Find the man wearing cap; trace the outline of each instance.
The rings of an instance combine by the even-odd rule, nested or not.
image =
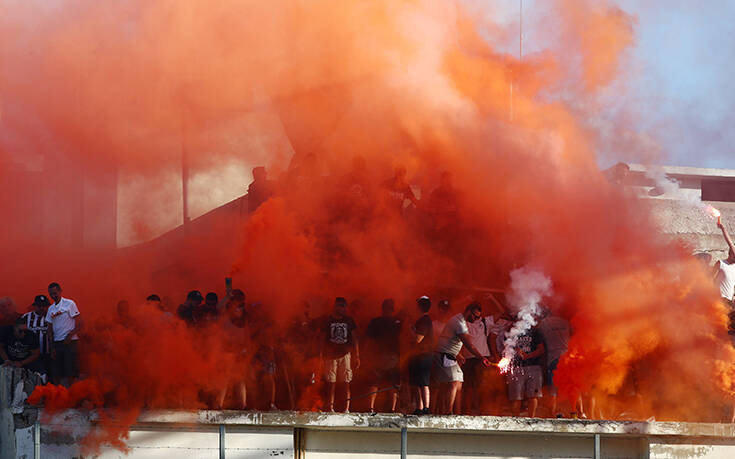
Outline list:
[[[46,315],[46,321],[51,324],[52,356],[53,361],[51,375],[55,384],[60,384],[68,387],[74,379],[78,377],[79,369],[78,338],[77,333],[81,330],[82,324],[80,313],[75,302],[70,299],[62,297],[62,290],[58,282],[52,282],[48,288],[49,297],[55,302],[49,306]]]
[[[48,297],[44,295],[37,295],[32,304],[32,310],[20,316],[25,322],[27,328],[37,339],[39,344],[40,354],[38,362],[39,373],[46,377],[48,373],[50,365],[50,342],[48,334],[48,323],[46,320],[46,315],[47,309],[50,304]]]

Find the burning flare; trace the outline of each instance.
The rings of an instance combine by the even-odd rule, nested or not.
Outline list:
[[[498,367],[502,375],[503,374],[504,374],[508,371],[511,361],[508,357],[503,357],[497,364]]]
[[[707,213],[709,213],[712,217],[717,219],[721,217],[721,212],[716,208],[711,205],[708,204],[705,209]]]

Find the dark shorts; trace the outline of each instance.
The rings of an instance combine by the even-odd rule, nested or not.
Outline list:
[[[408,369],[409,373],[409,385],[422,387],[425,386],[430,386],[431,373],[433,356],[430,352],[425,354],[421,354],[414,357],[409,361]]]
[[[557,358],[548,364],[545,369],[544,378],[544,385],[550,387],[550,395],[555,396],[557,395],[557,389],[554,383],[553,377],[556,369],[558,365],[559,359]]]
[[[400,386],[400,371],[398,367],[392,367],[394,368],[376,369],[373,372],[373,377],[372,381],[375,386],[380,386],[384,385],[393,386]]]
[[[53,348],[56,353],[56,355],[53,361],[53,374],[55,378],[77,378],[79,374],[79,363],[78,344],[77,340],[72,340],[69,344],[65,344],[63,341],[57,341],[53,343]]]
[[[481,359],[477,358],[467,358],[462,368],[464,375],[464,387],[477,388],[483,385],[488,368],[483,365]]]

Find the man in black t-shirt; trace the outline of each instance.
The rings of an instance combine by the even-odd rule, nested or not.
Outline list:
[[[329,399],[328,410],[334,412],[334,403],[336,384],[341,383],[345,384],[346,403],[345,412],[349,412],[350,400],[350,383],[352,379],[352,371],[351,358],[354,357],[355,370],[360,368],[359,346],[355,331],[357,327],[354,320],[346,314],[347,302],[342,296],[335,299],[334,313],[327,318],[324,328],[324,337],[320,351],[320,356],[323,360],[324,370],[324,376],[328,386]]]
[[[430,398],[430,378],[432,366],[434,345],[434,333],[432,321],[428,313],[431,307],[431,302],[428,296],[423,296],[417,300],[417,306],[422,314],[412,327],[412,346],[408,369],[412,396],[415,398],[415,407],[414,415],[429,414]]]
[[[374,407],[377,396],[378,386],[385,385],[392,387],[391,396],[391,412],[395,412],[398,396],[398,388],[400,384],[400,372],[399,368],[400,354],[399,337],[402,325],[401,320],[394,315],[394,300],[387,299],[382,302],[382,315],[371,320],[366,331],[367,340],[366,345],[366,351],[374,363],[373,374],[373,383],[370,388],[370,411],[375,412]]]
[[[0,357],[4,360],[3,364],[12,366],[25,368],[34,371],[38,371],[38,360],[40,356],[40,350],[38,338],[33,333],[28,331],[25,318],[20,317],[16,320],[13,326],[4,327],[0,332]]]
[[[519,416],[521,403],[525,398],[528,402],[529,417],[534,417],[538,404],[538,399],[541,395],[543,381],[541,363],[546,350],[540,334],[535,326],[528,331],[518,337],[515,346],[516,353],[511,363],[508,378],[508,395],[512,405],[512,412],[514,416]]]

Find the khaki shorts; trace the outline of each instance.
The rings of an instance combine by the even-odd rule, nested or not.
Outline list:
[[[341,357],[333,359],[324,359],[324,377],[327,382],[332,383],[350,383],[352,379],[352,374],[350,356],[350,352]]]
[[[464,382],[463,371],[457,362],[447,359],[440,353],[434,353],[434,361],[433,368],[435,380],[439,383],[460,382]]]
[[[515,367],[508,375],[508,397],[510,401],[516,401],[526,399],[537,398],[541,397],[542,383],[542,371],[541,366],[536,365],[534,366],[525,366]]]

